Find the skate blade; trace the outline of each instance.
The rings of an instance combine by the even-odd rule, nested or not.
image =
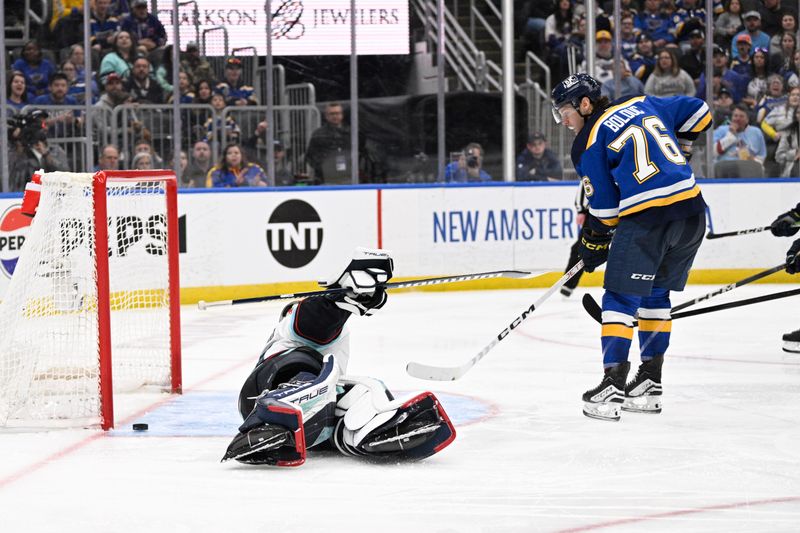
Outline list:
[[[590,402],[584,402],[583,413],[586,416],[590,418],[607,421],[620,421],[620,403],[616,402],[602,402],[598,403]]]
[[[783,350],[784,351],[790,353],[796,353],[800,354],[800,342],[794,342],[784,341]]]
[[[626,398],[622,406],[622,411],[650,414],[656,414],[661,413],[662,409],[661,395],[651,395],[649,396],[641,396]]]

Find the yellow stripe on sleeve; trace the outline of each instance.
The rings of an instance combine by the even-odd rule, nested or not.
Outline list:
[[[696,126],[689,131],[694,132],[699,132],[703,130],[709,123],[713,119],[711,114],[709,111],[702,120],[699,121]]]
[[[620,212],[620,216],[627,216],[644,210],[653,207],[660,207],[669,205],[684,200],[695,197],[700,194],[700,187],[696,185],[691,189],[666,197],[658,198],[638,204],[630,208]]]

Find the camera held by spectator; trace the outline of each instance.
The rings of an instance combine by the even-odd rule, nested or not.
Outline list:
[[[41,110],[34,110],[27,113],[16,115],[7,119],[9,140],[12,142],[18,142],[27,147],[33,144],[36,133],[46,129],[46,120],[48,117],[48,112]]]

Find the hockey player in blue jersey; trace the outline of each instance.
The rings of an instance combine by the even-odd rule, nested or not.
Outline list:
[[[604,420],[620,420],[620,410],[651,413],[661,412],[661,368],[670,337],[670,291],[682,291],[705,230],[705,204],[688,161],[693,140],[712,125],[708,105],[696,98],[680,96],[665,98],[642,96],[621,99],[612,103],[602,96],[599,82],[586,74],[575,74],[564,79],[551,93],[555,120],[576,133],[572,149],[572,159],[589,201],[589,214],[583,227],[580,252],[588,272],[608,261],[604,281],[602,338],[604,376],[600,384],[583,395],[585,415]],[[633,380],[626,383],[629,370],[628,354],[632,340],[634,317],[638,314],[641,364]]]

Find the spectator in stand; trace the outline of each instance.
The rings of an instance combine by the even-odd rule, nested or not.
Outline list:
[[[767,148],[767,156],[764,163],[765,171],[765,176],[778,176],[782,170],[775,157],[776,151],[781,138],[788,133],[789,129],[794,122],[800,105],[800,87],[795,87],[790,90],[787,97],[787,101],[783,104],[773,108],[760,123],[761,130],[764,134]]]
[[[146,153],[150,155],[152,160],[153,168],[164,168],[164,161],[155,150],[149,140],[145,136],[134,145],[133,154],[135,156],[141,153]]]
[[[165,95],[171,93],[173,89],[172,84],[172,59],[172,44],[165,46],[162,56],[161,63],[155,67],[155,78],[163,90]]]
[[[715,43],[724,48],[727,48],[733,37],[743,29],[744,25],[744,21],[742,17],[742,7],[741,0],[726,0],[724,10],[724,12],[717,17],[713,24]]]
[[[658,60],[653,72],[645,85],[645,93],[649,95],[664,97],[679,95],[690,96],[694,96],[696,92],[695,85],[690,75],[680,68],[678,61],[676,52],[671,48],[663,48],[658,55]]]
[[[748,79],[729,69],[728,68],[728,58],[724,49],[717,45],[714,45],[713,54],[713,59],[714,79],[711,83],[725,87],[730,91],[733,96],[735,103],[739,103],[746,94],[747,89]],[[698,84],[698,89],[695,96],[701,99],[705,99],[705,73],[703,73]]]
[[[192,91],[193,86],[188,73],[181,71],[178,76],[179,78],[180,104],[189,104],[194,103],[195,95]],[[170,103],[174,100],[174,93],[169,91],[167,102]]]
[[[132,160],[131,167],[134,170],[150,170],[155,169],[152,154],[145,152],[140,152],[135,155]]]
[[[800,176],[800,169],[798,166],[800,163],[800,107],[795,110],[794,120],[791,125],[781,137],[775,155],[776,163],[779,165],[781,177],[795,177]]]
[[[59,146],[49,144],[45,130],[39,130],[33,134],[29,140],[21,143],[11,149],[9,155],[9,185],[10,191],[23,191],[27,182],[35,171],[43,168],[45,172],[64,171],[70,171],[66,154]]]
[[[739,34],[736,39],[737,57],[731,61],[730,69],[749,79],[750,73],[752,72],[751,51],[751,40],[749,35],[745,34]]]
[[[620,27],[621,53],[623,58],[630,60],[637,50],[636,38],[638,34],[634,24],[634,14],[626,13],[621,16]]]
[[[215,81],[215,76],[212,68],[209,62],[203,58],[200,54],[199,48],[196,42],[192,41],[186,45],[186,50],[183,58],[181,61],[181,70],[188,72],[196,82],[203,81],[207,81],[210,87]]]
[[[194,101],[195,104],[206,104],[210,105],[213,94],[213,90],[210,82],[206,79],[202,79],[196,82],[194,92],[195,96]]]
[[[646,83],[647,79],[655,66],[656,58],[653,47],[653,42],[649,35],[642,33],[637,38],[637,53],[633,55],[630,61],[630,68],[633,73],[642,83]]]
[[[123,79],[128,77],[132,68],[134,60],[136,59],[135,46],[135,42],[129,32],[121,31],[116,33],[112,42],[112,51],[106,54],[102,59],[99,74],[101,83],[104,83],[106,76],[112,72],[116,73]]]
[[[90,40],[92,48],[98,51],[107,51],[112,49],[115,34],[119,25],[119,20],[110,10],[111,0],[94,0],[94,7],[91,12],[90,25]]]
[[[292,186],[297,184],[293,173],[289,163],[286,157],[287,154],[285,146],[278,140],[274,141],[275,177],[275,186]]]
[[[7,99],[6,101],[10,108],[9,116],[20,111],[24,106],[28,105],[28,94],[26,86],[26,79],[23,73],[18,71],[13,71],[7,79]]]
[[[492,180],[491,176],[483,170],[482,165],[484,152],[482,146],[477,143],[470,143],[465,147],[464,151],[457,154],[454,161],[450,162],[445,168],[444,181],[450,183],[475,182],[484,182]]]
[[[68,95],[69,83],[67,76],[61,72],[57,72],[50,77],[49,93],[35,98],[32,102],[33,105],[52,106],[76,106],[79,104],[74,97]],[[50,109],[46,122],[49,129],[47,134],[51,137],[70,137],[76,135],[75,127],[80,124],[80,112],[72,110],[54,111]]]
[[[785,104],[787,100],[785,92],[785,84],[783,78],[777,74],[771,74],[767,80],[767,92],[758,103],[755,109],[756,123],[760,124],[764,119],[768,113],[777,107]]]
[[[628,66],[622,65],[621,71],[620,88],[620,98],[627,98],[644,95],[645,91],[644,84],[637,78],[633,75]],[[615,100],[615,81],[612,79],[603,83],[601,87],[601,95],[608,97],[611,101]]]
[[[736,172],[737,168],[739,172],[746,172],[752,175],[754,167],[762,170],[759,174],[763,175],[763,162],[766,155],[766,148],[763,135],[760,129],[749,125],[749,116],[747,107],[741,104],[736,104],[733,110],[731,120],[728,125],[721,125],[714,130],[713,140],[717,157],[717,168],[727,172],[714,172],[719,177]],[[725,165],[719,168],[721,162],[734,161],[741,166],[731,165]],[[742,161],[754,161],[758,165],[742,165]],[[736,177],[746,176],[748,174],[740,174]]]
[[[594,63],[594,73],[590,73],[593,77],[602,83],[609,80],[613,80],[614,72],[614,57],[612,40],[612,36],[610,32],[606,30],[601,30],[596,33],[596,55]],[[588,67],[585,60],[579,67],[579,72],[588,72]],[[626,59],[620,58],[623,66],[629,68]]]
[[[119,170],[120,156],[119,148],[113,144],[109,144],[104,146],[99,156],[96,170]]]
[[[720,87],[717,96],[714,100],[713,124],[718,125],[728,124],[732,114],[734,102],[730,91],[724,87]]]
[[[165,45],[167,40],[166,32],[162,24],[155,15],[148,12],[148,4],[147,0],[133,0],[131,3],[131,14],[124,16],[120,19],[120,30],[128,32],[132,36],[136,38],[137,46],[143,48],[146,53],[150,52]]]
[[[325,108],[324,115],[326,123],[312,133],[305,154],[305,162],[312,168],[315,179],[324,184],[340,183],[351,183],[351,138],[350,128],[344,122],[344,113],[341,104],[334,102],[329,102]]]
[[[206,141],[200,140],[193,144],[191,161],[186,170],[181,176],[181,187],[203,188],[206,187],[206,178],[212,166],[211,155],[211,147]]]
[[[732,55],[732,59],[739,59],[739,52],[737,46],[738,40],[741,35],[748,35],[751,40],[751,48],[762,48],[769,49],[770,36],[760,30],[761,24],[761,16],[758,11],[749,11],[744,14],[745,29],[735,35],[731,43]]]
[[[241,78],[242,72],[242,60],[236,57],[231,57],[226,61],[224,73],[224,81],[216,85],[215,91],[223,94],[227,105],[235,106],[254,105],[258,104],[253,86],[245,85]]]
[[[796,10],[797,2],[794,2],[794,5],[786,5],[782,6],[782,0],[762,0],[763,5],[757,9],[761,17],[761,26],[764,32],[770,35],[775,35],[785,31],[795,31],[796,33],[797,28],[787,29],[783,27],[783,18],[787,13],[791,15],[796,19],[797,14]]]
[[[700,0],[681,0],[680,6],[672,17],[672,23],[674,28],[676,40],[683,47],[685,42],[689,40],[691,33],[696,30],[704,31],[706,23],[706,13],[704,5],[701,4]]]
[[[573,14],[572,2],[569,0],[557,0],[555,11],[546,18],[544,28],[544,36],[545,42],[549,51],[549,57],[559,58],[572,32],[573,26]]]
[[[795,14],[791,12],[786,12],[782,15],[781,24],[781,29],[775,33],[771,34],[769,51],[770,55],[777,55],[781,53],[784,44],[782,41],[784,34],[789,33],[796,37],[798,30],[797,18]]]
[[[577,50],[576,58],[576,62],[583,59],[582,52],[585,48],[586,32],[586,21],[585,16],[576,14],[573,19],[572,30],[566,45],[561,48],[557,71],[559,79],[565,77],[570,71],[569,55],[568,52],[570,46]]]
[[[675,39],[673,33],[674,27],[672,21],[668,15],[662,12],[660,0],[644,0],[644,8],[638,15],[636,19],[636,26],[642,33],[650,35],[656,48],[660,48],[669,43],[674,43]]]
[[[70,15],[74,11],[82,13],[84,2],[83,0],[51,0],[52,8],[52,12],[49,24],[50,31],[53,31],[60,20]]]
[[[267,121],[262,121],[257,124],[253,134],[243,139],[241,144],[249,161],[254,162],[266,169],[267,165],[265,164],[268,150],[267,137]],[[273,140],[273,147],[278,141]]]
[[[535,132],[528,137],[528,141],[525,148],[518,156],[516,160],[516,181],[561,181],[563,178],[563,170],[557,155],[547,147],[547,141],[545,135],[540,132]]]
[[[252,163],[247,163],[244,153],[239,145],[231,143],[225,146],[222,157],[218,165],[212,167],[208,174],[207,181],[207,187],[244,187],[267,186],[267,177],[261,167]]]
[[[65,74],[68,80],[69,85],[68,90],[68,95],[71,96],[80,104],[85,103],[86,93],[86,87],[84,81],[78,78],[78,70],[76,65],[71,61],[67,59],[62,62],[59,67],[61,72]],[[99,97],[99,92],[96,84],[92,80],[92,103],[96,103]]]
[[[703,31],[699,29],[695,29],[689,33],[688,38],[689,48],[685,50],[679,60],[680,67],[688,73],[696,84],[705,69],[705,44]]]
[[[750,80],[747,87],[747,95],[741,100],[752,109],[763,98],[767,91],[767,79],[769,75],[769,71],[767,65],[768,58],[765,50],[759,48],[753,55],[751,63],[751,67]]]
[[[541,54],[543,46],[543,35],[545,34],[546,20],[553,14],[556,9],[552,0],[528,0],[523,6],[522,12],[525,20],[524,31],[523,31],[526,44],[526,49],[531,50],[537,54]],[[558,0],[554,3],[557,4]]]
[[[214,114],[208,118],[203,127],[204,133],[204,140],[209,141],[214,140],[216,134],[222,139],[224,129],[224,139],[229,142],[233,140],[238,143],[241,132],[240,128],[233,118],[231,114],[226,114],[223,120],[223,112],[226,106],[224,95],[215,92],[212,96],[211,101],[211,105],[214,110]]]
[[[54,66],[48,59],[44,58],[41,48],[36,40],[32,40],[25,43],[22,52],[22,57],[18,59],[12,64],[12,70],[22,72],[26,79],[26,84],[29,94],[29,98],[46,94],[49,84],[50,77],[56,72]]]
[[[131,11],[131,0],[112,0],[109,10],[114,15],[119,18],[130,13]]]
[[[797,48],[797,38],[795,33],[789,32],[785,32],[779,36],[779,48],[770,56],[769,65],[770,71],[783,75],[788,71],[792,70],[794,58],[794,54]]]
[[[163,90],[156,80],[150,75],[151,69],[150,61],[145,57],[138,57],[134,62],[130,77],[125,85],[125,89],[131,96],[134,102],[140,103],[159,104],[164,103],[164,94]]]

